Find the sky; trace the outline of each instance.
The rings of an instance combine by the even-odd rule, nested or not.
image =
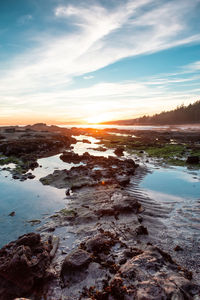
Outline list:
[[[0,0],[0,124],[31,124],[37,122],[45,122],[49,124],[58,124],[84,122],[94,123],[111,120],[128,119],[172,109],[179,105],[192,103],[200,99],[200,0],[78,0]]]

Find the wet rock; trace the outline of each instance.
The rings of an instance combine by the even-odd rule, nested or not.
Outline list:
[[[137,235],[148,235],[148,231],[147,228],[142,225],[141,225],[137,227],[135,231]]]
[[[104,152],[107,151],[107,148],[100,146],[97,148],[92,148],[92,150]]]
[[[83,268],[87,267],[88,265],[91,261],[91,256],[87,251],[80,249],[76,249],[66,256],[66,257],[62,265],[62,268],[61,273],[64,274],[70,271],[80,270]]]
[[[28,173],[27,176],[28,179],[34,179],[35,177],[36,176],[30,173]]]
[[[13,211],[7,216],[13,216],[11,217],[15,216],[16,212],[15,214],[15,211]]]
[[[66,196],[69,196],[70,194],[70,189],[68,188],[65,192]]]
[[[84,157],[80,156],[77,154],[71,151],[66,152],[66,150],[60,157],[60,159],[64,161],[64,162],[77,164],[81,162],[83,158]]]
[[[123,156],[124,155],[123,151],[124,153],[124,148],[120,147],[119,147],[115,149],[114,152],[117,156]]]
[[[85,249],[89,252],[97,254],[103,252],[107,252],[115,243],[116,242],[112,234],[106,233],[108,234],[105,234],[101,233],[103,234],[98,234],[91,238],[86,241],[84,245]]]
[[[85,139],[83,139],[82,142],[85,143],[91,144],[91,142],[89,140]]]
[[[121,186],[125,186],[129,184],[130,182],[130,176],[122,175],[120,175],[116,177],[117,180]]]
[[[120,159],[113,157],[98,157],[90,155],[87,153],[82,154],[84,155],[79,155],[72,152],[64,152],[60,157],[63,161],[68,162],[78,163],[82,162],[86,164],[85,166],[82,165],[77,167],[73,167],[69,170],[57,170],[52,174],[40,179],[43,184],[49,184],[54,186],[58,188],[79,189],[85,186],[106,185],[117,184],[123,186],[127,185],[130,180],[130,175],[133,175],[137,166],[133,160],[131,159],[120,160]]]
[[[174,249],[174,251],[183,251],[183,248],[181,246],[177,245]]]
[[[181,271],[178,271],[178,266],[174,263],[169,263],[159,252],[156,248],[150,247],[149,249],[127,261],[125,264],[120,267],[119,271],[111,281],[110,286],[110,294],[115,297],[120,294],[117,299],[136,299],[140,300],[181,299],[193,299],[193,295],[198,295],[199,291],[199,287],[194,284],[192,284],[186,279]],[[188,288],[189,284],[191,288]]]
[[[86,270],[92,259],[89,253],[81,249],[76,249],[67,255],[62,265],[60,276],[64,285],[64,286],[73,284],[74,283],[81,281],[85,278],[86,274],[85,275]]]
[[[40,234],[30,233],[20,237],[17,241],[12,242],[0,249],[0,299],[4,299],[9,300],[15,297],[19,297],[25,294],[29,294],[35,286],[42,282],[46,274],[46,270],[50,263],[50,255],[51,245],[42,243],[40,239]]]
[[[186,163],[191,164],[196,164],[200,163],[200,159],[199,156],[188,156],[187,161],[186,159]]]

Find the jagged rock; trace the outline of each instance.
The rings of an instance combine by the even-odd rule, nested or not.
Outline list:
[[[158,248],[150,247],[149,249],[127,261],[125,264],[120,267],[119,271],[112,280],[110,284],[110,294],[115,297],[109,299],[114,299],[118,297],[117,299],[159,300],[162,299],[194,299],[193,295],[199,295],[199,288],[197,285],[193,284],[184,276],[184,272],[171,260],[171,262],[166,258],[162,251],[158,251]]]
[[[15,297],[19,297],[24,295],[30,293],[34,286],[43,280],[46,274],[46,270],[50,263],[50,255],[51,245],[47,243],[45,244],[41,242],[39,234],[31,233],[22,236],[16,241],[12,242],[0,249],[0,299],[4,299],[9,300]]]
[[[70,163],[79,163],[81,162],[87,164],[84,166],[82,165],[77,167],[73,167],[69,170],[57,170],[52,174],[40,179],[43,184],[47,184],[52,185],[58,188],[66,188],[74,190],[81,188],[85,186],[89,186],[115,184],[119,185],[124,186],[128,184],[130,180],[130,175],[133,175],[137,166],[133,160],[129,159],[121,160],[117,158],[109,156],[108,158],[99,156],[100,157],[93,156],[86,153],[79,155],[72,152],[65,152],[59,157],[64,161]],[[98,167],[98,169],[95,168]]]

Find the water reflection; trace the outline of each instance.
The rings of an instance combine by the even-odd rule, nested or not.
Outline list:
[[[173,255],[175,255],[174,248],[176,245],[180,245],[184,251],[180,255],[176,254],[176,259],[178,263],[193,271],[194,277],[199,280],[200,276],[198,272],[200,262],[200,246],[199,248],[200,237],[200,171],[190,171],[183,167],[179,167],[175,168],[162,168],[152,170],[152,173],[148,174],[141,183],[140,186],[145,195],[149,197],[143,204],[146,209],[146,214],[150,221],[149,227],[154,222],[154,218],[159,219],[165,226],[164,230],[160,226],[154,234],[157,244],[163,247]]]
[[[18,180],[13,180],[10,174],[6,171],[1,171],[0,174],[0,247],[6,243],[16,238],[20,235],[34,230],[30,223],[27,223],[28,220],[39,219],[44,221],[44,215],[49,215],[63,208],[64,204],[65,191],[48,186],[44,186],[37,180],[28,180],[21,182]],[[15,217],[7,216],[13,211],[15,212]]]

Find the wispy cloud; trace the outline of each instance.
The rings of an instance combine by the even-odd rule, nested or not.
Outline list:
[[[89,80],[94,78],[94,76],[93,75],[90,75],[82,77],[86,80]]]
[[[85,79],[91,79],[91,76],[84,75],[97,70],[126,57],[156,52],[165,49],[176,46],[200,41],[200,33],[191,33],[188,17],[189,13],[195,12],[195,6],[200,2],[196,0],[191,1],[186,0],[169,2],[150,0],[130,0],[115,6],[111,8],[106,8],[97,3],[93,4],[89,2],[83,6],[77,4],[54,7],[54,17],[64,22],[69,20],[75,30],[57,37],[53,36],[44,38],[37,47],[18,56],[13,60],[7,63],[5,68],[0,71],[0,82],[1,102],[12,102],[16,109],[21,109],[20,101],[36,112],[42,101],[42,106],[55,105],[58,115],[60,109],[82,105],[81,101],[86,98],[91,105],[91,97],[98,99],[105,96],[107,100],[128,98],[137,95],[140,99],[146,95],[161,99],[163,95],[159,89],[153,91],[148,89],[148,84],[134,83],[123,83],[119,84],[107,83],[101,83],[87,89],[70,90],[70,86],[75,76],[81,76]],[[200,69],[198,63],[190,66],[194,70]],[[31,20],[32,16],[24,16],[24,22]],[[127,99],[127,107],[132,102]],[[75,98],[76,104],[70,105]],[[52,114],[56,111],[52,109]]]
[[[28,15],[24,15],[19,18],[17,23],[20,25],[24,25],[33,20],[33,16],[30,14],[26,14]]]

